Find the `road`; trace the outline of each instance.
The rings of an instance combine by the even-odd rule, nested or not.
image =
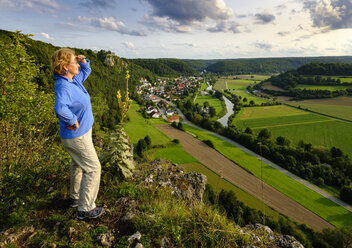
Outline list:
[[[243,146],[236,142],[228,138],[218,134],[202,128],[188,121],[181,111],[173,104],[169,102],[169,104],[173,105],[177,110],[179,114],[182,118],[185,124],[186,124],[203,131],[213,135],[223,140],[228,142],[244,151],[249,154],[256,157],[257,158],[265,163],[278,170],[290,177],[303,184],[321,195],[327,198],[351,212],[352,212],[352,206],[344,202],[324,191],[320,189],[314,185],[299,177],[290,172],[283,168],[259,155]]]
[[[300,223],[304,223],[311,227],[315,230],[320,232],[325,228],[333,228],[335,227],[317,215],[307,209],[295,201],[259,179],[242,168],[214,149],[211,148],[199,140],[187,133],[174,128],[168,125],[158,125],[157,127],[173,139],[178,139],[183,149],[189,153],[193,157],[210,169],[217,173],[228,181],[242,189],[257,198],[262,200],[267,205],[290,218]]]

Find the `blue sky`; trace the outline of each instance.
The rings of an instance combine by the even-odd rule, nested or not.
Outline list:
[[[12,31],[20,30],[24,33],[35,34],[32,38],[64,47],[74,47],[97,50],[103,49],[113,51],[119,56],[129,58],[161,58],[210,59],[272,57],[327,56],[352,55],[352,0],[295,0],[289,1],[277,0],[159,0],[6,0],[0,0],[0,28]]]

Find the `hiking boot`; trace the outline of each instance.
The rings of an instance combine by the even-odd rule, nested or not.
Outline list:
[[[69,207],[74,208],[76,208],[78,205],[78,199],[76,199],[70,198],[69,201]]]
[[[94,219],[98,217],[103,214],[104,210],[104,208],[102,207],[97,207],[89,211],[78,211],[77,214],[77,219],[81,220],[90,219]]]

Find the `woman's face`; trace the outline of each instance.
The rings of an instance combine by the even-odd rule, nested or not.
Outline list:
[[[76,76],[79,72],[80,65],[79,64],[77,61],[76,56],[75,57],[72,53],[71,56],[70,62],[68,66],[68,73],[72,75],[72,78],[75,74]]]

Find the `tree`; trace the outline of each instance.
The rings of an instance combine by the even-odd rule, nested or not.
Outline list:
[[[246,101],[247,103],[247,98],[245,96],[243,99],[244,104]]]
[[[245,129],[245,133],[252,134],[253,134],[253,132],[251,128],[248,127]]]
[[[140,139],[137,144],[136,151],[138,155],[142,157],[143,155],[143,153],[146,149],[147,151],[147,145],[144,139]]]
[[[255,103],[252,99],[250,102],[250,105],[254,105]]]
[[[332,147],[330,151],[333,158],[341,157],[343,156],[343,152],[338,148],[334,147]]]
[[[324,179],[321,177],[319,177],[316,181],[316,185],[320,187],[324,185]]]
[[[183,126],[182,122],[179,122],[177,126],[178,129],[183,130]]]
[[[342,187],[340,191],[340,196],[342,200],[350,204],[352,204],[352,185],[346,185]]]
[[[212,117],[216,115],[216,111],[214,107],[212,106],[210,106],[209,111],[210,116]]]
[[[290,142],[290,140],[282,136],[278,136],[276,140],[276,142],[278,145],[285,146],[289,146]]]
[[[146,143],[148,148],[151,146],[151,139],[149,135],[147,135],[147,137],[146,135],[144,139]]]
[[[266,128],[265,128],[261,130],[258,135],[258,139],[262,140],[265,139],[269,139],[271,136],[271,132]]]
[[[43,92],[33,80],[39,72],[39,65],[37,65],[32,57],[27,54],[26,47],[29,46],[29,35],[24,35],[17,31],[13,36],[13,43],[8,43],[0,42],[0,140],[5,142],[0,142],[0,150],[5,151],[0,158],[0,167],[6,174],[15,170],[17,174],[22,169],[28,168],[31,166],[37,166],[43,158],[42,154],[50,150],[56,136],[52,134],[56,123],[56,118],[52,108],[54,104],[54,96]]]

